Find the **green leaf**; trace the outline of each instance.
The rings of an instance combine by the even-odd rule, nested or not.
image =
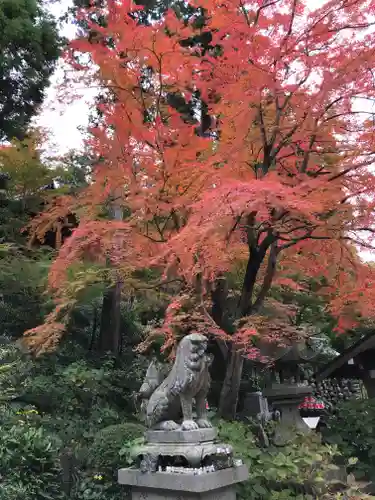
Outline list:
[[[348,460],[348,464],[349,466],[354,465],[358,463],[358,458],[356,457],[350,457]]]
[[[266,489],[262,486],[258,484],[253,484],[252,487],[253,491],[262,496],[262,498],[266,498],[267,493],[268,493]]]

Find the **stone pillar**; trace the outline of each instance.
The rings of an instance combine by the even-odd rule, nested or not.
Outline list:
[[[280,411],[280,422],[276,429],[273,441],[275,445],[283,446],[295,437],[296,432],[310,432],[309,428],[300,415],[299,405],[303,402],[306,397],[312,394],[312,388],[307,386],[280,384],[273,384],[272,386],[264,390],[264,394],[272,405],[273,409]]]
[[[246,393],[244,403],[244,413],[251,417],[256,418],[259,414],[263,415],[264,414],[269,414],[267,400],[263,396],[261,392],[253,392],[251,393]]]

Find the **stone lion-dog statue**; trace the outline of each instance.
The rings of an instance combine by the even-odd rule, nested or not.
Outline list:
[[[145,420],[148,427],[155,430],[181,430],[186,431],[213,427],[207,418],[206,400],[210,384],[209,368],[213,358],[207,354],[208,341],[204,335],[193,333],[183,338],[178,345],[175,361],[168,375],[164,366],[153,361],[148,368],[145,379],[139,393],[140,397],[143,401],[142,406]],[[197,419],[193,421],[193,400],[195,400]]]

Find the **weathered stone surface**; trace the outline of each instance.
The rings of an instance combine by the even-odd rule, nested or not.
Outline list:
[[[143,489],[134,488],[132,492],[132,500],[236,500],[236,494],[234,486],[220,489],[213,492],[196,493],[159,490],[150,490],[145,492]]]
[[[263,397],[262,393],[258,391],[259,392],[253,392],[245,394],[244,405],[244,411],[248,415],[255,418],[260,414],[264,413],[268,413],[268,407],[267,400]]]
[[[348,475],[347,471],[346,466],[335,466],[337,467],[332,467],[324,472],[324,477],[326,481],[326,482],[331,483],[333,482],[343,484],[341,485],[346,485],[347,483],[347,479]]]
[[[145,424],[147,420],[147,407],[149,399],[153,393],[160,385],[169,373],[171,368],[169,364],[163,363],[156,359],[152,359],[149,365],[143,382],[140,388],[138,393],[138,397],[141,402],[140,413],[140,418]]]
[[[212,441],[207,441],[200,443],[199,442],[193,443],[147,443],[138,447],[134,447],[131,453],[134,461],[142,469],[146,468],[150,472],[156,471],[165,458],[170,460],[176,458],[183,457],[190,467],[198,468],[202,466],[204,461],[208,460],[224,467],[231,467],[233,463],[233,451],[232,446]]]
[[[151,490],[163,491],[163,493],[171,491],[189,493],[201,493],[217,491],[247,480],[249,475],[247,467],[244,464],[238,467],[234,467],[214,472],[198,475],[179,474],[160,472],[145,474],[136,469],[120,469],[118,472],[118,482],[123,485],[130,486],[137,489],[140,488],[144,491]],[[179,498],[177,496],[172,498]]]
[[[143,472],[157,472],[161,466],[164,471],[166,466],[180,466],[198,468],[209,464],[217,470],[233,467],[233,451],[231,446],[220,443],[216,443],[217,431],[207,419],[206,398],[209,387],[210,379],[208,370],[211,359],[206,353],[207,345],[207,340],[205,336],[198,334],[192,334],[183,338],[178,346],[174,366],[161,384],[157,385],[162,378],[162,368],[154,360],[150,365],[140,391],[143,402],[147,401],[147,422],[151,428],[145,434],[145,443],[132,449],[131,453],[134,464]],[[193,420],[193,400],[195,400],[197,417],[196,421]],[[181,425],[177,424],[181,410],[183,417]]]
[[[205,429],[199,429],[187,431],[178,430],[172,431],[162,431],[148,430],[145,434],[146,441],[149,443],[202,443],[212,441],[216,439],[217,435],[217,430],[214,428],[209,428]]]
[[[312,388],[306,385],[288,384],[274,384],[264,389],[263,393],[268,400],[273,403],[275,401],[285,400],[298,398],[303,400],[304,398],[312,393]]]
[[[143,400],[142,407],[145,411],[145,420],[149,428],[157,430],[173,431],[178,429],[189,431],[201,428],[212,428],[207,416],[206,401],[210,383],[209,369],[212,359],[207,353],[207,338],[200,334],[190,334],[182,339],[178,346],[175,361],[173,366],[167,375],[153,362],[149,367],[139,395]],[[193,421],[193,400],[195,400],[197,420]]]
[[[273,443],[278,446],[283,446],[294,439],[297,432],[309,432],[309,428],[300,415],[299,406],[304,400],[306,396],[312,395],[312,388],[308,386],[304,386],[284,384],[275,384],[264,390],[264,394],[275,409],[279,410],[281,414],[281,419],[275,430],[275,434],[273,439]]]

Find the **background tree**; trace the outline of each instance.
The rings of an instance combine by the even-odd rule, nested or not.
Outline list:
[[[30,119],[34,116],[43,100],[45,90],[49,83],[49,78],[59,57],[61,42],[54,19],[50,16],[40,0],[2,0],[0,6],[0,142],[15,137],[22,139],[27,129]]]
[[[4,146],[0,151],[0,171],[7,175],[9,179],[7,183],[6,188],[8,198],[22,200],[24,210],[28,204],[27,208],[31,209],[33,201],[40,204],[40,199],[43,192],[48,188],[53,188],[53,172],[41,161],[41,147],[42,137],[39,131],[35,130],[29,132],[27,136],[21,141],[16,139],[12,140],[9,146]],[[34,205],[34,212],[36,208]]]
[[[51,248],[34,249],[29,247],[27,235],[24,231],[25,227],[35,215],[39,213],[49,195],[53,176],[51,170],[41,161],[38,146],[40,137],[37,131],[30,131],[28,137],[22,141],[13,140],[10,145],[0,149],[0,172],[7,180],[0,193],[0,316],[1,322],[0,335],[15,339],[20,337],[25,329],[37,325],[44,317],[51,305],[49,298],[45,294],[46,279],[51,261]]]

